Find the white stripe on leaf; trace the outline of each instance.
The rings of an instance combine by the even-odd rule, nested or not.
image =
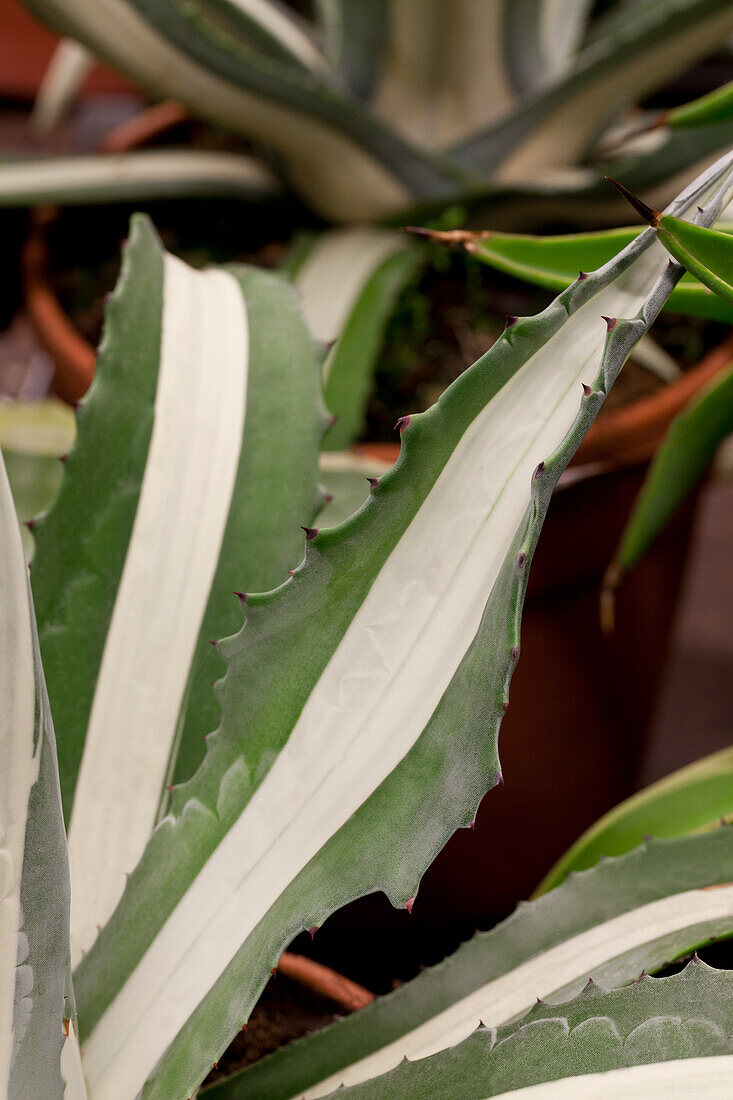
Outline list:
[[[582,1075],[525,1087],[495,1096],[493,1100],[598,1100],[668,1100],[733,1100],[733,1055],[719,1055],[687,1059],[676,1059],[660,1063],[631,1066],[600,1073]]]
[[[172,256],[165,255],[162,336],[153,431],[134,524],[97,681],[71,819],[69,837],[72,890],[72,946],[75,959],[94,942],[97,926],[106,922],[123,891],[126,873],[135,866],[155,823],[195,647],[217,563],[238,467],[245,414],[248,356],[247,310],[238,282],[224,271],[196,272]]]

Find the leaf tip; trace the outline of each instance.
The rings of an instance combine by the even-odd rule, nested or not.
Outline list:
[[[638,214],[653,227],[656,228],[659,224],[660,214],[645,203],[625,187],[622,183],[610,176],[605,176],[605,179],[612,184],[629,203]]]

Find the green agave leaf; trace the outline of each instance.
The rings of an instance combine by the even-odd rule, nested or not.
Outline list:
[[[389,231],[365,227],[328,231],[322,235],[289,266],[299,293],[304,315],[314,336],[327,345],[334,344],[324,362],[324,395],[327,407],[337,420],[326,434],[323,445],[326,450],[340,450],[349,445],[361,432],[375,367],[385,329],[398,297],[425,261],[426,254],[422,247],[411,247],[405,235]]]
[[[0,206],[18,207],[50,202],[68,205],[130,201],[141,199],[210,196],[217,196],[256,200],[277,194],[280,186],[270,172],[251,158],[238,154],[191,150],[166,149],[113,154],[66,157],[49,157],[0,162]]]
[[[733,748],[723,750],[675,772],[629,798],[601,818],[584,833],[548,873],[535,892],[537,896],[555,888],[569,873],[593,866],[600,857],[619,855],[632,849],[646,836],[675,837],[706,828],[733,813]]]
[[[660,241],[675,259],[708,288],[729,303],[733,303],[733,238],[728,234],[704,228],[677,218],[662,216],[656,230]]]
[[[728,234],[669,215],[660,214],[653,210],[615,179],[609,179],[632,206],[655,230],[660,241],[672,256],[709,289],[729,303],[733,302],[733,238]]]
[[[338,1093],[349,1100],[421,1100],[428,1095],[433,1100],[479,1100],[502,1096],[531,1100],[614,1100],[620,1096],[641,1100],[657,1095],[668,1100],[686,1100],[693,1095],[727,1096],[733,1071],[733,971],[717,971],[694,960],[678,975],[658,979],[647,977],[624,989],[610,991],[592,983],[574,1000],[562,1005],[538,1004],[523,1020],[497,1029],[481,1027],[459,1046],[414,1063],[404,1063],[385,1076]]]
[[[730,121],[733,117],[733,81],[692,102],[676,108],[666,113],[660,121],[673,128],[683,129],[708,125],[725,121]]]
[[[623,573],[637,564],[710,465],[720,444],[733,432],[733,370],[728,369],[712,380],[692,404],[675,419],[654,458],[623,534],[622,539],[606,578],[606,591],[612,591],[620,583]]]
[[[0,457],[0,653],[0,828],[0,1081],[0,1093],[10,1100],[24,1100],[37,1095],[41,1081],[44,1098],[63,1100],[83,1100],[85,1093],[71,1003],[69,943],[69,876],[52,725],[43,680],[27,571],[15,511],[3,463]]]
[[[418,151],[362,108],[358,101],[310,73],[243,47],[237,39],[221,30],[205,7],[189,5],[185,0],[29,0],[29,8],[59,31],[83,42],[95,53],[155,95],[176,98],[196,114],[274,149],[286,161],[289,177],[319,211],[336,220],[366,220],[403,205],[414,195],[445,193],[466,178],[464,172]]]
[[[490,231],[466,235],[465,247],[476,258],[496,269],[532,283],[555,290],[562,290],[576,278],[579,270],[592,270],[609,260],[639,234],[636,227],[625,227],[598,232],[545,236],[502,233]],[[685,273],[665,305],[666,309],[690,315],[733,322],[733,307],[713,294],[692,275]],[[727,235],[733,234],[733,225],[721,225],[720,230]]]
[[[86,947],[110,915],[157,819],[171,768],[190,776],[204,755],[203,733],[217,725],[220,710],[210,688],[224,667],[210,640],[236,630],[242,619],[236,591],[277,585],[302,554],[301,523],[310,523],[318,500],[317,453],[327,417],[320,400],[320,355],[299,313],[294,292],[279,276],[245,266],[196,272],[164,252],[148,220],[134,217],[118,288],[108,306],[96,380],[79,410],[79,436],[65,463],[65,477],[55,505],[37,524],[33,580],[50,695],[59,732],[61,777],[69,825],[73,897],[72,930],[75,953]]]
[[[363,893],[381,889],[398,905],[410,905],[423,871],[453,830],[472,819],[482,795],[500,779],[496,739],[519,649],[519,619],[528,568],[553,487],[636,340],[647,330],[679,275],[650,233],[642,235],[608,266],[573,285],[539,316],[518,320],[483,358],[455,382],[429,412],[402,421],[403,450],[395,468],[377,482],[366,505],[342,527],[309,533],[305,562],[279,590],[247,599],[245,626],[218,647],[229,667],[217,690],[223,717],[198,774],[174,793],[170,815],[156,829],[116,911],[76,970],[85,1068],[92,1093],[110,1100],[190,1095],[246,1018],[280,952],[300,929],[318,926],[334,908]],[[672,206],[675,215],[701,203],[712,221],[733,192],[733,155],[713,167]]]
[[[477,934],[448,959],[364,1009],[276,1052],[231,1079],[202,1091],[207,1100],[285,1100],[325,1096],[342,1083],[349,1085],[383,1074],[406,1058],[423,1058],[467,1038],[480,1021],[494,1027],[530,1010],[538,996],[556,1003],[580,991],[590,976],[602,984],[620,984],[637,978],[643,967],[653,971],[686,954],[710,939],[733,934],[733,828],[722,827],[704,836],[672,841],[647,840],[637,851],[573,876],[541,900],[520,904],[513,915],[489,932]]]
[[[539,167],[545,169],[576,162],[615,112],[630,104],[706,53],[733,28],[733,7],[729,0],[651,0],[626,11],[623,20],[614,21],[605,34],[578,54],[573,68],[524,98],[503,120],[451,150],[451,157],[465,167],[484,172],[500,170],[502,179],[517,179],[528,176]]]

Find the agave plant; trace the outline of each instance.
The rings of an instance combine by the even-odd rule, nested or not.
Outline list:
[[[645,335],[682,274],[648,228],[596,272],[582,273],[538,316],[513,319],[495,345],[426,412],[400,421],[402,452],[394,469],[371,482],[364,506],[338,527],[317,529],[319,445],[330,420],[321,396],[322,345],[314,340],[291,286],[279,275],[241,266],[195,271],[164,251],[147,218],[134,218],[117,290],[108,305],[96,380],[77,412],[78,431],[55,503],[35,524],[32,576],[39,649],[18,527],[4,473],[0,500],[4,708],[1,733],[3,878],[0,1081],[8,1097],[177,1100],[193,1095],[243,1024],[284,948],[301,929],[315,930],[338,906],[376,889],[410,910],[423,872],[454,830],[470,822],[483,795],[502,779],[496,741],[520,647],[519,623],[529,567],[553,488],[636,342]],[[728,979],[699,967],[646,993],[581,994],[548,1029],[535,1025],[544,1009],[513,1025],[537,994],[573,995],[592,967],[604,981],[622,982],[733,929],[729,829],[653,845],[550,893],[406,993],[397,1031],[392,1015],[356,1045],[324,1040],[326,1055],[288,1077],[281,1095],[322,1094],[346,1077],[375,1096],[421,1094],[487,1095],[486,1073],[495,1092],[571,1073],[612,1073],[630,1061],[655,1067],[674,1057],[714,1075],[730,1052]],[[713,225],[733,195],[733,154],[728,154],[685,190],[664,215]],[[409,1055],[431,1054],[466,1036],[466,1044],[384,1081],[369,1079]],[[615,1022],[619,1041],[600,1058],[596,1013]],[[47,689],[58,738],[60,788],[68,831],[68,870]],[[516,1043],[536,1054],[512,1058],[517,1078],[493,1068]],[[550,1060],[554,1035],[573,1034],[571,1069],[562,1041]],[[486,1010],[490,1029],[470,1034]],[[669,1036],[660,1021],[683,1020]],[[531,1065],[554,1066],[539,1079]]]

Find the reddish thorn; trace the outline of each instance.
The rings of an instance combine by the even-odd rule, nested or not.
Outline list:
[[[212,1063],[212,1067],[214,1070],[218,1069],[218,1062],[216,1061]]]
[[[319,529],[306,527],[301,525],[301,529],[305,532],[306,541],[310,541],[314,539],[319,532]]]
[[[294,576],[295,575],[295,571],[294,570],[290,570],[288,571],[290,576]]]
[[[58,460],[63,464],[65,464],[67,460],[68,456],[66,453],[65,453],[58,455]]]
[[[313,926],[308,929],[309,935],[310,933],[311,940],[313,940],[317,931],[319,930],[319,926]]]
[[[588,277],[587,273],[581,270],[580,270],[578,274],[577,279],[579,281],[583,281],[587,279]]]
[[[534,478],[537,479],[541,477],[544,472],[545,468],[545,462],[541,461],[536,468],[534,475]]]
[[[248,598],[248,593],[235,590],[234,589],[233,593],[240,601],[243,605]]]
[[[209,644],[210,644],[215,647],[217,647],[219,643],[218,642],[217,640],[209,640]]]
[[[504,781],[503,773],[501,769],[499,769],[496,774],[495,781],[495,785],[503,785]]]
[[[369,483],[372,490],[376,488],[379,483],[379,479],[375,477],[367,477],[366,479]]]
[[[522,552],[518,556],[517,561],[517,565],[520,569],[523,568],[526,563],[526,553]]]
[[[333,501],[333,495],[330,493],[325,493],[323,498],[323,502],[325,506]]]
[[[602,314],[602,319],[606,322],[607,330],[608,332],[615,328],[618,318],[614,317],[608,317]]]
[[[591,387],[585,383],[581,383],[584,395],[586,397],[590,396],[591,392]]]
[[[401,434],[409,425],[411,418],[410,414],[399,418],[396,423],[394,427],[395,430],[399,430]]]
[[[247,1032],[248,1028],[248,1024],[246,1023],[242,1025],[241,1031],[243,1032]]]
[[[407,911],[408,915],[411,915],[415,900],[414,896],[407,900],[404,904],[403,908]]]
[[[166,785],[165,790],[170,793],[174,792],[175,788],[175,786],[167,786]]]
[[[632,193],[622,183],[607,175],[605,179],[614,185],[641,217],[654,227],[658,227],[660,215],[645,203]]]
[[[466,828],[472,831],[476,830],[475,829],[476,819],[474,818],[468,822]]]
[[[273,967],[271,970],[271,975],[274,979],[277,975],[277,967]]]
[[[704,214],[704,208],[698,205],[697,208],[697,210],[700,214]]]
[[[33,531],[36,525],[36,520],[32,518],[27,520],[23,521],[24,525],[29,531]]]
[[[338,416],[331,414],[328,419],[328,427],[331,428],[336,424],[338,420]]]
[[[510,701],[506,700],[502,703],[502,710],[505,715],[508,711],[509,707],[509,702]]]
[[[506,315],[505,322],[505,330],[517,323],[519,319],[518,316],[512,315]]]
[[[519,651],[518,646],[514,645],[510,651],[510,656],[513,661],[518,659]]]

